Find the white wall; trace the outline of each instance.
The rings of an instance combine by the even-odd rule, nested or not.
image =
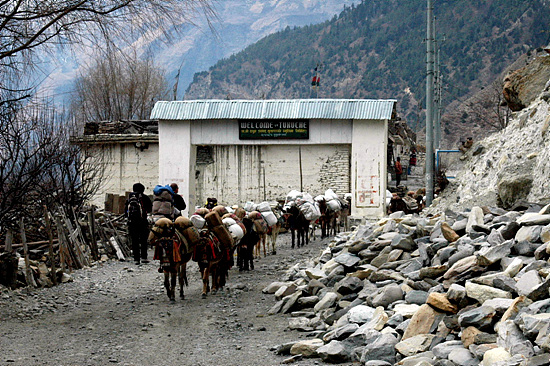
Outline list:
[[[172,183],[177,183],[179,187],[179,192],[185,199],[188,207],[184,213],[188,214],[190,208],[196,204],[194,181],[196,153],[196,149],[191,148],[191,121],[166,121],[159,124],[159,147],[158,163],[159,165],[158,184],[164,185]]]
[[[385,213],[385,204],[384,200],[387,183],[387,143],[388,139],[387,126],[387,121],[377,121],[355,120],[353,126],[352,159],[352,190],[353,194],[352,203],[352,216],[361,217],[382,217]]]
[[[326,189],[331,188],[342,197],[346,193],[350,191],[350,145],[266,145],[262,146],[254,145],[219,145],[211,147],[213,163],[195,166],[200,173],[197,178],[196,193],[200,203],[204,203],[207,197],[216,197],[218,201],[227,205],[239,204],[243,205],[247,201],[261,202],[265,200],[272,201],[279,199],[285,199],[287,193],[294,189],[306,191],[314,196],[324,193]],[[302,179],[300,179],[300,155],[302,166]]]
[[[92,204],[102,208],[104,207],[106,193],[122,195],[131,190],[134,183],[140,182],[144,185],[147,193],[152,194],[152,191],[158,180],[159,168],[158,160],[159,152],[159,145],[156,143],[150,143],[148,148],[142,151],[135,147],[133,143],[125,143],[123,144],[113,144],[89,145],[86,149],[86,153],[90,155],[93,162],[100,165],[104,168],[104,172],[98,192],[92,199]]]
[[[352,215],[359,217],[379,217],[385,214],[384,198],[387,181],[387,121],[375,120],[370,121],[360,120],[310,120],[310,138],[306,140],[238,140],[238,120],[217,121],[159,121],[159,177],[160,184],[179,182],[180,192],[188,202],[188,206],[203,205],[205,197],[214,196],[228,204],[242,203],[247,200],[263,200],[263,170],[266,170],[266,199],[276,198],[292,189],[299,189],[299,172],[298,145],[302,148],[303,168],[304,191],[311,190],[312,194],[323,193],[326,186],[316,183],[320,175],[322,163],[338,149],[351,144],[351,165]],[[238,145],[231,148],[216,147],[217,160],[210,166],[195,166],[196,154],[196,145],[210,145],[217,146]],[[261,144],[261,149],[253,147]],[[198,179],[194,178],[198,170]],[[194,196],[197,191],[201,196]],[[267,196],[268,190],[272,196]]]
[[[349,120],[310,120],[309,127],[309,139],[305,140],[287,140],[283,139],[261,140],[239,140],[238,120],[216,120],[206,121],[195,121],[191,122],[193,126],[191,143],[195,145],[277,145],[299,144],[301,145],[320,144],[347,144],[351,143],[352,133],[352,122]],[[163,125],[169,122],[161,122],[158,126]]]

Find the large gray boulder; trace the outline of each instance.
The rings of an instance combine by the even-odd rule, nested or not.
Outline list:
[[[534,288],[542,283],[540,276],[537,270],[530,270],[525,273],[518,279],[516,284],[517,290],[520,295],[528,295]]]
[[[338,299],[338,295],[336,293],[332,292],[327,292],[317,304],[315,305],[314,309],[317,313],[321,310],[326,309],[331,307],[335,304]]]
[[[515,241],[510,240],[501,244],[488,247],[484,247],[478,251],[477,260],[478,265],[487,266],[497,262],[506,257],[511,253],[511,249]]]
[[[507,350],[511,355],[520,354],[529,357],[536,355],[532,344],[525,336],[519,327],[511,320],[507,320],[505,321],[501,321],[494,327],[498,335],[497,344]]]
[[[403,299],[404,295],[402,290],[400,286],[396,284],[389,284],[391,285],[385,286],[379,294],[373,298],[372,303],[374,307],[382,306],[386,308],[389,305],[396,301]]]
[[[449,341],[438,344],[431,349],[431,350],[435,356],[441,359],[446,359],[451,351],[458,348],[460,349],[464,349],[464,346],[462,342],[462,341],[457,340],[459,341]]]
[[[347,276],[337,283],[334,287],[335,291],[343,295],[359,292],[363,287],[363,281],[356,277],[352,276]]]
[[[332,330],[326,333],[323,337],[323,341],[325,342],[329,342],[333,340],[343,340],[347,338],[356,331],[359,327],[359,325],[354,323],[349,323],[342,326]]]
[[[477,300],[480,304],[484,303],[486,300],[494,298],[512,298],[511,293],[495,288],[491,286],[482,285],[467,281],[465,286],[467,297]]]
[[[411,356],[421,352],[427,351],[432,343],[433,340],[436,336],[432,334],[420,334],[406,339],[401,341],[395,345],[395,349],[404,356]]]
[[[327,344],[316,349],[318,355],[324,362],[335,363],[342,363],[351,361],[351,357],[353,349],[348,345],[344,342],[333,340]]]
[[[372,342],[367,344],[363,351],[361,358],[361,362],[364,363],[370,361],[377,360],[386,361],[392,363],[392,364],[396,362],[396,351],[395,347],[399,340],[394,336],[390,334],[383,334]]]
[[[458,320],[459,325],[463,328],[465,328],[469,326],[473,326],[479,329],[484,329],[489,328],[493,321],[496,314],[496,310],[489,306],[479,306],[481,307],[474,308],[470,310],[459,313]]]
[[[497,203],[504,208],[512,208],[517,202],[524,201],[528,196],[531,190],[533,183],[533,177],[530,175],[519,175],[511,173],[515,169],[506,167],[504,170],[508,172],[501,172],[497,185]]]
[[[354,266],[362,259],[356,255],[349,253],[343,253],[334,258],[335,259],[333,260],[347,268],[355,267]]]
[[[471,366],[479,364],[479,360],[466,348],[456,348],[451,351],[448,356],[448,360],[452,362],[455,365],[460,365]]]
[[[348,320],[350,323],[363,324],[368,322],[373,319],[374,313],[375,313],[375,309],[371,307],[364,305],[359,305],[349,310],[348,315]]]

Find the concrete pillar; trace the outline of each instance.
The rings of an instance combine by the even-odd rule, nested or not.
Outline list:
[[[179,194],[183,196],[187,204],[186,215],[190,212],[194,212],[194,208],[197,204],[196,199],[191,192],[195,193],[195,177],[194,177],[196,158],[196,147],[191,144],[191,121],[162,121],[162,128],[159,128],[159,184],[164,185],[172,183],[177,183],[179,187]]]
[[[365,217],[370,218],[381,217],[385,215],[385,194],[387,183],[387,156],[388,126],[387,120],[382,121],[378,120],[354,120],[353,123],[351,162],[352,188],[352,208],[351,215],[355,217]]]

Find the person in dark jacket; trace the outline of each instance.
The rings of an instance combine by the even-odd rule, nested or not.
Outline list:
[[[217,206],[218,202],[217,203],[217,198],[207,198],[207,202],[205,206],[206,208],[210,210]]]
[[[125,206],[125,213],[128,219],[128,227],[135,264],[148,263],[147,254],[147,241],[149,233],[149,227],[146,215],[152,211],[152,203],[149,197],[144,194],[145,189],[144,185],[140,183],[135,183]],[[135,210],[134,205],[135,200],[139,203],[139,214],[136,218],[134,215]]]
[[[179,188],[177,184],[175,183],[171,183],[170,186],[174,192],[175,194],[173,195],[174,207],[181,212],[185,210],[186,208],[186,203],[184,199],[181,195],[178,194]]]

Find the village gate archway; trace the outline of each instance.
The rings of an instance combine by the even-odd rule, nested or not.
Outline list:
[[[324,192],[323,188],[335,188],[341,196],[348,187],[352,194],[352,217],[381,217],[385,211],[385,195],[387,180],[386,162],[387,158],[388,121],[395,117],[395,100],[353,100],[309,99],[299,100],[209,100],[157,102],[150,118],[159,120],[159,184],[175,182],[180,186],[180,192],[188,201],[191,208],[203,204],[202,200],[213,192],[220,201],[229,204],[242,204],[249,200],[257,201],[284,198],[290,189],[301,189],[314,195]],[[335,172],[332,177],[327,173],[324,181],[322,176],[327,169]]]

